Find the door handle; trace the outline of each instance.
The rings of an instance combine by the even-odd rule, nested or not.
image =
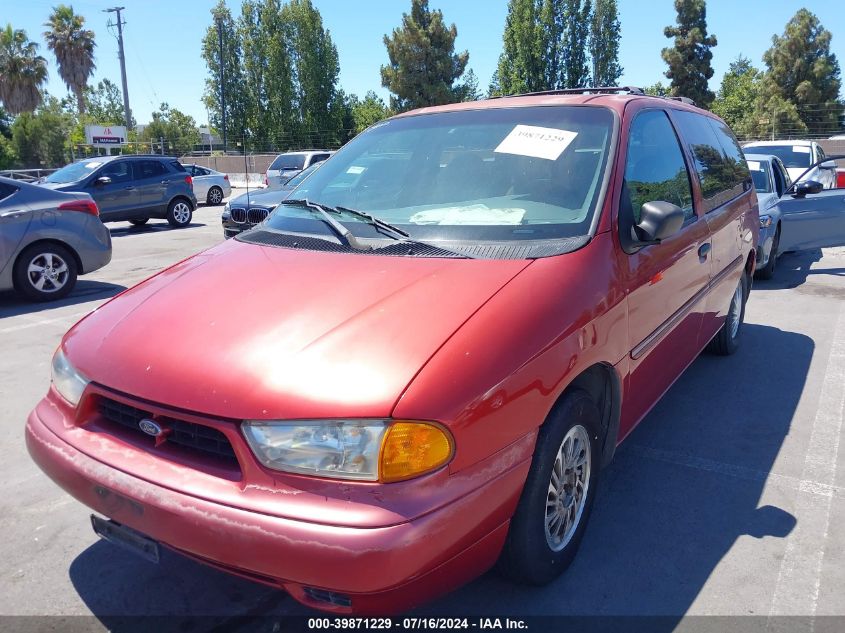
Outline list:
[[[161,184],[167,184],[171,181],[169,180],[163,180],[162,179]]]
[[[698,255],[702,258],[706,259],[707,256],[711,249],[711,243],[702,243],[698,249]]]
[[[135,189],[134,186],[128,186],[124,187],[124,190],[133,190]]]
[[[28,212],[21,210],[19,211],[13,211],[7,212],[0,214],[0,218],[14,218],[19,217],[24,215]]]

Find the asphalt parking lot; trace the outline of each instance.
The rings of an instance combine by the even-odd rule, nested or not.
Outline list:
[[[551,585],[540,588],[515,587],[491,573],[419,611],[431,615],[664,615],[672,622],[684,615],[845,615],[845,449],[840,451],[845,403],[845,247],[784,255],[773,281],[755,283],[746,311],[746,327],[741,350],[732,358],[700,357],[624,444],[600,483],[600,492],[582,548],[571,570]],[[98,540],[91,530],[88,510],[61,491],[31,463],[23,442],[24,418],[48,387],[50,358],[67,327],[111,296],[167,266],[223,240],[218,207],[201,207],[189,228],[171,231],[163,220],[138,228],[123,223],[110,225],[115,256],[106,268],[81,278],[74,293],[56,304],[28,304],[12,293],[0,293],[0,418],[7,431],[0,440],[3,458],[0,485],[0,615],[91,615],[106,629],[128,615],[214,615],[222,623],[242,615],[310,613],[283,593],[229,576],[166,552],[157,566]],[[803,620],[788,629],[803,630]]]

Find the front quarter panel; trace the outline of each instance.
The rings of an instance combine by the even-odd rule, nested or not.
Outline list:
[[[589,245],[574,253],[537,260],[511,281],[450,338],[420,372],[397,403],[393,414],[396,418],[435,419],[449,426],[455,436],[456,453],[450,469],[456,473],[528,435],[535,433],[568,383],[583,370],[597,363],[614,365],[626,355],[626,310],[610,233],[598,234]]]

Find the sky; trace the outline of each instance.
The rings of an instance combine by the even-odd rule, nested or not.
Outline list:
[[[210,10],[215,0],[122,0],[126,60],[130,106],[137,123],[147,123],[162,101],[194,117],[198,124],[206,123],[208,117],[201,100],[208,71],[201,56],[201,39],[212,22]],[[713,51],[714,76],[710,81],[710,89],[716,91],[730,63],[740,54],[748,56],[757,67],[763,67],[762,54],[770,47],[772,35],[782,34],[786,23],[802,5],[814,12],[832,35],[832,49],[841,63],[845,63],[845,14],[839,2],[827,0],[802,3],[786,0],[708,0],[707,5],[707,29],[719,39]],[[362,95],[372,89],[387,102],[389,94],[380,84],[379,68],[388,61],[382,37],[401,24],[402,13],[410,11],[410,0],[313,0],[337,47],[340,61],[340,86],[348,93]],[[671,42],[663,35],[663,27],[674,23],[675,13],[673,0],[618,0],[621,28],[620,62],[624,69],[619,85],[647,86],[659,81],[667,83],[660,51]],[[469,51],[469,65],[479,78],[481,89],[485,91],[497,64],[507,10],[507,0],[430,0],[430,8],[442,10],[446,21],[457,25],[456,49]],[[68,92],[58,75],[54,58],[43,43],[43,26],[52,8],[62,0],[0,0],[5,9],[0,20],[26,31],[28,36],[41,44],[40,53],[49,60],[48,92],[63,97]],[[92,84],[106,77],[120,85],[120,73],[116,41],[106,23],[115,16],[102,11],[117,4],[100,0],[71,0],[72,7],[86,18],[86,25],[96,33],[96,68]],[[226,0],[234,16],[240,14],[240,0]]]

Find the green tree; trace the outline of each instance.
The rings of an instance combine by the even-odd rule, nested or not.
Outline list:
[[[616,0],[596,0],[590,27],[589,49],[592,62],[592,86],[616,86],[623,70],[618,61],[619,45],[621,34],[621,30]]]
[[[222,61],[224,71],[223,76],[223,85],[225,93],[227,126],[227,131],[232,124],[239,130],[245,119],[243,80],[241,69],[242,51],[240,38],[230,11],[223,0],[219,0],[211,12],[214,21],[208,28],[202,42],[202,56],[206,63],[209,72],[203,97],[203,101],[209,112],[210,123],[215,127],[222,130],[222,109],[220,87],[220,69]],[[222,57],[219,51],[217,21],[221,23],[223,35],[223,46]]]
[[[747,134],[752,123],[749,117],[753,118],[760,96],[762,77],[762,73],[752,66],[750,59],[740,55],[730,65],[722,80],[721,85],[711,106],[712,111],[723,119],[733,130],[737,134],[741,136]]]
[[[473,70],[469,69],[465,74],[462,83],[458,85],[456,94],[460,101],[475,101],[484,97],[480,90],[478,79]]]
[[[802,121],[811,135],[829,134],[839,129],[838,117],[842,109],[839,100],[839,93],[841,85],[838,59],[830,50],[831,33],[822,26],[818,18],[803,7],[789,20],[782,35],[772,37],[772,47],[764,53],[763,59],[768,68],[765,81],[765,94],[771,98],[777,97],[795,105]]]
[[[576,88],[588,86],[590,77],[588,62],[588,41],[590,32],[591,16],[591,0],[565,0],[563,42],[561,58],[563,66],[561,73],[560,83],[563,88]]]
[[[32,112],[38,107],[42,100],[41,88],[47,79],[47,71],[46,60],[37,54],[38,44],[29,40],[24,30],[14,30],[9,23],[6,28],[0,32],[0,102],[8,112],[14,115],[24,112]]]
[[[382,84],[396,96],[391,96],[391,107],[398,111],[453,102],[461,98],[461,91],[454,83],[464,73],[469,57],[468,51],[456,54],[454,46],[458,31],[454,24],[447,28],[441,10],[430,11],[427,0],[412,0],[411,12],[403,14],[402,26],[393,30],[392,36],[384,35],[384,43],[388,51],[389,65],[381,67]]]
[[[348,101],[351,112],[352,122],[354,126],[354,133],[358,134],[370,126],[390,116],[391,112],[382,99],[373,91],[368,91],[365,95],[362,101],[355,95],[351,95]]]
[[[670,92],[670,88],[659,81],[654,84],[644,87],[643,90],[646,94],[653,96],[657,96],[662,97],[669,96]]]
[[[124,125],[124,114],[122,96],[119,88],[110,79],[104,79],[93,87],[87,87],[84,92],[85,108],[85,114],[92,123],[102,125]]]
[[[144,128],[139,136],[139,140],[144,141],[157,142],[161,140],[165,141],[165,152],[180,155],[190,151],[200,143],[200,136],[194,119],[178,110],[170,107],[167,103],[162,103],[158,111],[152,113],[152,122]]]
[[[17,116],[11,126],[12,146],[22,168],[57,167],[66,164],[69,158],[68,145],[68,137],[73,121],[61,101],[46,94],[41,104],[34,112],[23,112]]]
[[[59,4],[53,11],[45,25],[50,28],[43,33],[47,46],[55,55],[57,62],[59,75],[76,98],[78,111],[83,114],[85,110],[84,92],[88,81],[95,68],[94,56],[95,40],[93,31],[84,28],[85,18],[75,13],[70,5]]]
[[[509,0],[508,9],[503,37],[503,48],[490,90],[491,95],[505,95],[546,90],[559,75],[559,56],[557,48],[544,45],[544,41],[553,37],[556,44],[559,40],[559,31],[555,24],[556,6],[560,0],[543,0],[543,7],[538,6],[537,0]]]
[[[300,130],[308,134],[299,141],[314,146],[336,145],[340,143],[340,131],[343,125],[343,100],[337,88],[339,72],[339,57],[329,31],[324,28],[321,16],[310,0],[291,0],[282,8],[281,15],[290,35],[289,47],[294,76],[294,103],[298,114],[297,121]]]
[[[715,96],[708,88],[708,80],[713,76],[711,48],[717,45],[716,37],[707,33],[705,0],[674,0],[677,13],[677,26],[668,26],[663,30],[666,38],[674,38],[674,47],[662,49],[662,57],[669,67],[665,75],[671,82],[671,96],[686,96],[702,107],[708,108]]]

